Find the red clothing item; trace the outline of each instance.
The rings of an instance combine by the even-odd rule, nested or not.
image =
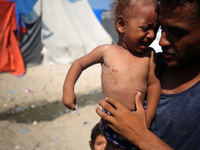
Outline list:
[[[16,3],[3,0],[0,0],[0,73],[3,72],[10,72],[11,74],[19,76],[25,73],[25,68],[23,58],[17,42],[17,39],[14,33],[17,29],[16,19],[15,10],[15,4]]]

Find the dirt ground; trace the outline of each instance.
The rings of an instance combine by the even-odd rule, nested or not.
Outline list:
[[[88,105],[80,109],[81,116],[78,116],[75,111],[73,112],[67,113],[51,121],[34,121],[29,124],[5,120],[0,120],[0,150],[13,150],[17,149],[22,150],[90,150],[88,143],[90,136],[91,128],[100,120],[94,109],[99,105],[95,104],[93,105]],[[65,77],[70,65],[46,64],[36,66],[28,67],[25,75],[21,77],[12,76],[8,73],[4,73],[0,74],[0,113],[10,110],[17,110],[19,111],[36,105],[36,103],[46,104],[61,101],[62,95],[62,88]],[[101,70],[99,65],[95,65],[84,71],[77,83],[75,90],[77,94],[87,94],[93,91],[101,91],[100,74]]]

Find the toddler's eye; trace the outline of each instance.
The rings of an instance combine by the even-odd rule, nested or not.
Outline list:
[[[102,142],[98,142],[97,145],[102,145],[104,143]]]
[[[140,28],[144,31],[148,31],[150,29],[147,27],[142,27]]]

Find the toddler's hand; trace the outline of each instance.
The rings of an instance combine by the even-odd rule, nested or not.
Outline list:
[[[75,110],[75,105],[77,105],[76,102],[76,96],[74,92],[69,92],[71,93],[65,92],[63,92],[63,94],[62,101],[65,106],[70,109]]]

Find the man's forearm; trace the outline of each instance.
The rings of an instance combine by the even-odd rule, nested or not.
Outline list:
[[[145,131],[141,134],[143,134],[139,140],[138,138],[138,147],[142,150],[173,150],[172,148],[163,141],[157,137],[157,136],[147,129],[145,129]]]

